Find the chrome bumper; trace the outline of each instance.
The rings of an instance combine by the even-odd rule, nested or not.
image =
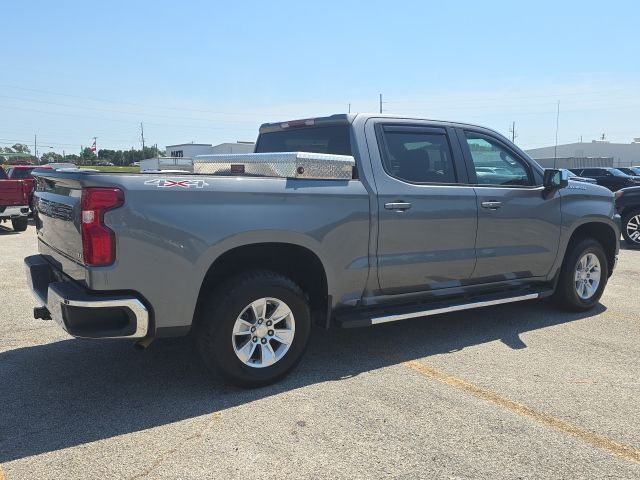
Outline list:
[[[150,323],[149,312],[141,300],[134,296],[97,292],[84,289],[75,282],[67,278],[40,254],[24,258],[28,283],[38,303],[49,311],[50,317],[54,320],[68,333],[79,338],[122,338],[139,339],[148,336]]]
[[[0,212],[0,216],[5,218],[10,217],[14,217],[27,216],[30,210],[29,206],[11,206],[3,208],[5,209]]]

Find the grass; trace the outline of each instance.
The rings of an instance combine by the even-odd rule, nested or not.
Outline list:
[[[103,172],[126,173],[139,173],[141,169],[137,166],[92,166],[86,165],[88,166],[78,166],[81,168],[86,168],[98,170]]]

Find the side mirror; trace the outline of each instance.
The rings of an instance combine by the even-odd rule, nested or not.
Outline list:
[[[564,169],[544,169],[543,185],[546,190],[558,190],[567,187],[569,182],[569,172]]]

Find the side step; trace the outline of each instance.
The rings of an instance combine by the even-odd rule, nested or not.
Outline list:
[[[551,296],[553,290],[535,291],[529,290],[521,291],[484,295],[471,298],[442,300],[409,305],[387,306],[370,309],[347,312],[341,315],[338,311],[334,317],[335,324],[342,328],[351,328],[369,326],[384,323],[434,315],[503,304],[523,301]]]

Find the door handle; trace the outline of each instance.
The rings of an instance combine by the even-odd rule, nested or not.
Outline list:
[[[484,201],[480,203],[483,208],[485,208],[494,210],[501,207],[502,203],[498,201]]]
[[[389,202],[384,205],[385,209],[394,211],[401,212],[405,211],[411,208],[411,203],[405,202]]]

